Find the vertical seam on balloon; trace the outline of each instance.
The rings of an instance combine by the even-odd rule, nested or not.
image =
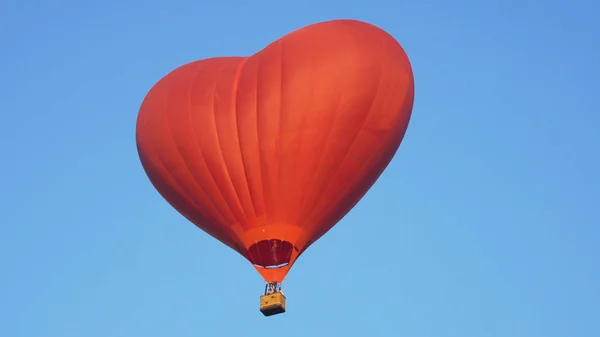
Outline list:
[[[312,81],[314,72],[313,66],[314,64],[314,55],[311,53],[309,53],[310,61],[310,67],[308,67],[310,75],[310,90],[309,95],[306,99],[307,102],[309,102],[305,107],[304,112],[302,115],[302,122],[299,129],[305,132],[300,132],[300,138],[298,141],[298,151],[302,151],[302,144],[305,140],[304,134],[307,132],[305,128],[306,124],[306,111],[307,111],[314,94],[314,86]],[[297,216],[298,218],[302,217],[302,208],[298,206]],[[291,212],[286,212],[286,223],[290,223],[289,218]],[[294,168],[296,169],[301,158],[302,157],[298,156]],[[306,193],[303,193],[304,196],[300,202],[301,206],[306,198]],[[294,223],[297,223],[299,219],[295,219]],[[314,41],[315,40],[310,40],[314,46]],[[308,48],[306,49],[314,50],[314,48]]]
[[[314,76],[314,71],[312,66],[314,65],[314,56],[311,52],[310,55],[311,67],[309,67],[311,76],[310,85],[311,88],[309,96],[307,99],[308,102],[311,102],[314,95],[314,85],[312,80]],[[298,223],[302,216],[303,207],[309,194],[305,192],[301,194],[303,196],[298,207],[297,215],[297,219],[295,219],[294,223]],[[304,113],[301,128],[304,132],[300,133],[299,148],[301,151],[305,137],[304,137],[306,122],[306,113]],[[317,160],[317,165],[315,165],[315,169],[311,178],[308,182],[312,181],[317,171],[319,166]],[[339,104],[341,100],[341,95],[338,104],[337,108],[339,111]],[[311,40],[312,43],[314,48],[314,45],[314,40]],[[310,47],[310,51],[315,49]],[[298,161],[300,160],[300,156],[298,156]]]
[[[178,147],[173,138],[172,126],[170,123],[170,119],[168,118],[168,114],[164,114],[165,121],[165,125],[167,132],[168,130],[169,137],[167,137],[172,143],[175,149],[178,156],[183,163],[185,168],[187,169],[189,173],[193,178],[196,182],[195,177],[181,153]],[[193,204],[195,204],[197,209],[202,209],[193,197],[192,197],[185,187],[172,175],[171,175],[174,181],[181,187],[183,191],[185,191],[187,195],[189,200],[191,200]],[[168,106],[167,102],[170,97],[168,89],[165,94],[165,104]],[[235,242],[230,242],[230,244],[235,244]]]
[[[168,134],[168,139],[169,139],[179,158],[186,168],[188,172],[192,177],[194,176],[183,157],[178,147],[173,138],[173,133],[171,127],[170,121],[168,115],[170,114],[163,114],[164,121],[166,130]],[[187,185],[181,183],[175,176],[171,174],[170,170],[166,170],[172,178],[177,184],[186,194],[189,200],[198,208],[201,208],[197,202],[191,195],[185,186]],[[168,104],[170,93],[168,88],[164,94],[164,103],[168,108]],[[164,166],[165,166],[161,156],[159,154],[159,159]]]
[[[333,182],[336,180],[337,176],[342,169],[348,157],[352,151],[359,137],[363,131],[365,125],[368,119],[372,112],[381,87],[382,78],[383,76],[384,60],[382,60],[380,70],[378,85],[369,110],[366,114],[362,124],[357,134],[348,150],[344,156],[344,158],[335,173],[331,177],[326,187],[321,194],[317,198],[317,202],[314,209],[307,215],[307,219],[311,217],[321,202],[323,198],[329,190]],[[380,39],[382,49],[385,49],[385,44],[382,37]],[[385,56],[385,52],[381,54]]]
[[[169,138],[173,144],[177,153],[177,154],[183,163],[188,172],[196,184],[196,186],[202,190],[201,184],[198,182],[196,177],[189,166],[187,162],[183,157],[181,152],[178,147],[173,138],[173,132],[171,122],[170,124],[169,114],[165,114],[165,125],[168,131],[170,136]],[[191,200],[196,204],[198,209],[202,209],[202,207],[199,207],[195,199],[192,196]],[[226,222],[226,218],[220,213],[217,208],[217,212],[224,218],[222,220]],[[238,237],[234,235],[229,237],[233,238]],[[187,109],[189,110],[191,117],[191,109]]]
[[[261,146],[261,141],[259,124],[262,119],[259,119],[260,114],[259,109],[260,104],[259,103],[259,82],[260,84],[259,77],[261,73],[260,68],[260,62],[261,60],[259,55],[257,63],[257,70],[255,92],[255,107],[254,111],[256,118],[256,130],[257,148],[256,150],[257,152],[259,177],[260,181],[259,187],[261,190],[260,196],[262,196],[262,202],[264,214],[263,214],[265,221],[268,221],[268,213],[266,208],[265,191],[263,175],[262,163]],[[255,207],[255,213],[258,218],[258,213]]]
[[[198,138],[195,130],[193,121],[192,96],[196,82],[200,73],[199,69],[196,69],[193,76],[188,94],[188,111],[189,123],[190,131],[198,152],[203,161],[210,176],[222,200],[224,205],[229,208],[229,211],[233,214],[232,210],[229,207],[226,200],[224,195],[220,189],[205,159],[201,148],[198,143]],[[193,174],[194,180],[207,199],[211,200],[212,205],[219,214],[223,219],[226,224],[226,218],[221,210],[222,207],[212,198],[210,198],[208,193],[202,188],[202,185]]]
[[[216,99],[216,82],[213,86],[212,97],[212,103],[213,119],[215,126],[215,132],[217,140],[217,146],[219,150],[222,159],[227,173],[227,177],[235,194],[235,198],[237,202],[237,205],[241,211],[242,214],[244,214],[243,206],[242,206],[238,191],[231,177],[231,173],[229,168],[227,164],[227,160],[225,158],[225,153],[222,148],[220,138],[219,129],[217,125],[216,114],[216,105],[215,107]],[[233,206],[229,206],[232,211],[232,214],[236,220],[238,224],[242,225],[242,223],[247,224],[247,219],[240,219],[237,215],[235,211],[233,210]],[[230,204],[226,202],[226,204]]]
[[[190,198],[186,190],[183,186],[167,168],[161,155],[159,151],[155,150],[156,149],[152,146],[144,149],[142,152],[148,151],[152,151],[156,156],[157,160],[157,164],[161,167],[166,174],[171,179],[178,189],[184,191],[186,195],[183,198],[185,202],[191,201],[192,206],[198,206],[193,198]],[[153,174],[149,170],[148,176],[153,184],[152,178]],[[143,125],[146,126],[147,124],[147,119],[143,117]],[[157,189],[157,190],[162,197],[161,191]],[[166,102],[166,94],[164,98]],[[168,199],[164,198],[168,201],[169,203]]]
[[[211,179],[225,206],[229,207],[229,205],[218,185],[210,169],[210,168],[203,155],[200,155]],[[235,249],[235,246],[242,243],[240,239],[233,230],[226,226],[222,226],[229,234],[228,238],[231,244],[231,248]],[[188,98],[188,110],[190,121],[192,120],[192,115],[191,102],[192,98],[193,84],[200,72],[196,69],[192,82],[192,90],[190,90]],[[205,194],[206,198],[212,200],[208,194],[203,190],[200,184],[185,161],[184,159],[183,161],[186,167],[192,176],[196,184]],[[228,225],[227,218],[224,216],[219,207],[214,208],[221,217],[222,222],[218,222],[217,225]],[[193,139],[194,139],[197,146],[198,143],[198,138],[193,127],[192,122],[190,125]],[[197,147],[199,152],[202,154],[202,150],[198,145]],[[229,209],[235,218],[235,213],[229,208]],[[177,150],[181,157],[181,155],[178,148]],[[169,130],[171,134],[171,136],[173,131]],[[212,203],[215,207],[216,204]],[[198,209],[202,209],[200,206]]]
[[[281,164],[282,157],[281,153],[282,125],[282,116],[283,102],[284,98],[283,95],[283,91],[284,83],[283,85],[284,75],[284,60],[285,62],[284,54],[284,50],[285,46],[284,44],[285,38],[280,40],[280,49],[279,47],[280,57],[279,86],[280,87],[279,96],[278,121],[277,148],[276,147],[277,163],[277,182],[275,186],[271,186],[272,191],[274,188],[276,192],[272,197],[274,202],[275,207],[274,214],[281,214],[280,211],[281,199],[280,190],[279,186],[281,186],[281,172],[282,162]]]
[[[330,148],[331,144],[329,141],[336,123],[340,116],[341,93],[338,92],[338,98],[335,109],[334,116],[331,123],[332,125],[328,128],[328,132],[324,142],[325,145],[321,147],[322,150],[319,156],[314,169],[312,173],[311,178],[307,181],[313,181],[320,167],[320,164],[326,154]],[[303,200],[300,206],[300,217],[307,219],[309,218],[301,216],[304,212],[304,208],[308,199],[308,195],[314,193],[316,188],[314,185],[310,190],[310,192],[306,191],[306,196]],[[307,225],[310,226],[310,224]]]
[[[257,215],[256,207],[254,201],[254,197],[252,191],[250,187],[250,181],[248,173],[246,168],[245,157],[242,148],[241,136],[239,130],[239,122],[237,104],[238,89],[239,79],[244,66],[248,58],[244,58],[240,63],[236,70],[234,81],[233,96],[233,106],[235,121],[236,130],[239,150],[240,159],[242,164],[242,168],[244,172],[246,188],[247,188],[255,218]]]

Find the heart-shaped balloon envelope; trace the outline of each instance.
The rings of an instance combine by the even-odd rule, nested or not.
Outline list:
[[[268,282],[281,282],[294,262],[303,251],[334,226],[364,195],[388,165],[403,139],[410,118],[414,95],[413,75],[407,54],[394,38],[376,26],[353,20],[336,20],[311,25],[295,31],[277,40],[250,57],[219,57],[192,62],[175,69],[153,86],[142,103],[137,120],[137,146],[142,165],[155,188],[174,208],[198,227],[246,257]]]

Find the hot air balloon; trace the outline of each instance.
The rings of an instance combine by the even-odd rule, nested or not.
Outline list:
[[[296,260],[308,247],[326,233],[356,205],[383,172],[398,149],[408,126],[414,99],[414,79],[409,59],[400,44],[390,35],[374,25],[354,20],[334,20],[310,25],[290,33],[249,57],[220,57],[201,60],[182,65],[166,75],[151,88],[140,107],[136,127],[136,141],[140,160],[151,183],[170,205],[196,226],[245,257],[267,281],[265,293],[261,298],[261,311],[267,316],[285,311],[285,298],[281,292],[281,283]]]

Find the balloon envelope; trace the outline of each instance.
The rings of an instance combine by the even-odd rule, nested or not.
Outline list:
[[[176,210],[201,229],[247,258],[268,282],[281,282],[298,256],[330,229],[361,199],[387,166],[400,145],[408,125],[413,104],[414,90],[413,73],[407,56],[395,38],[375,26],[355,20],[335,20],[307,26],[282,37],[250,57],[221,57],[192,62],[173,70],[152,87],[142,103],[137,120],[136,140],[142,165],[155,188]]]

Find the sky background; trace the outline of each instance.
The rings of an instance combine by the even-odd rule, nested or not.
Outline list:
[[[283,1],[148,1],[2,0],[0,8],[0,336],[13,337],[297,336],[524,337],[600,337],[600,42],[599,5],[590,0],[550,1],[390,1],[323,0]],[[191,225],[158,195],[143,172],[135,146],[135,123],[139,105],[150,87],[170,70],[193,60],[222,55],[250,55],[288,32],[315,22],[340,18],[353,18],[377,24],[402,43],[412,62],[417,87],[413,115],[406,137],[394,160],[365,198],[333,229],[300,258],[285,280],[288,313],[266,319],[257,309],[264,288],[262,279],[244,258]]]

